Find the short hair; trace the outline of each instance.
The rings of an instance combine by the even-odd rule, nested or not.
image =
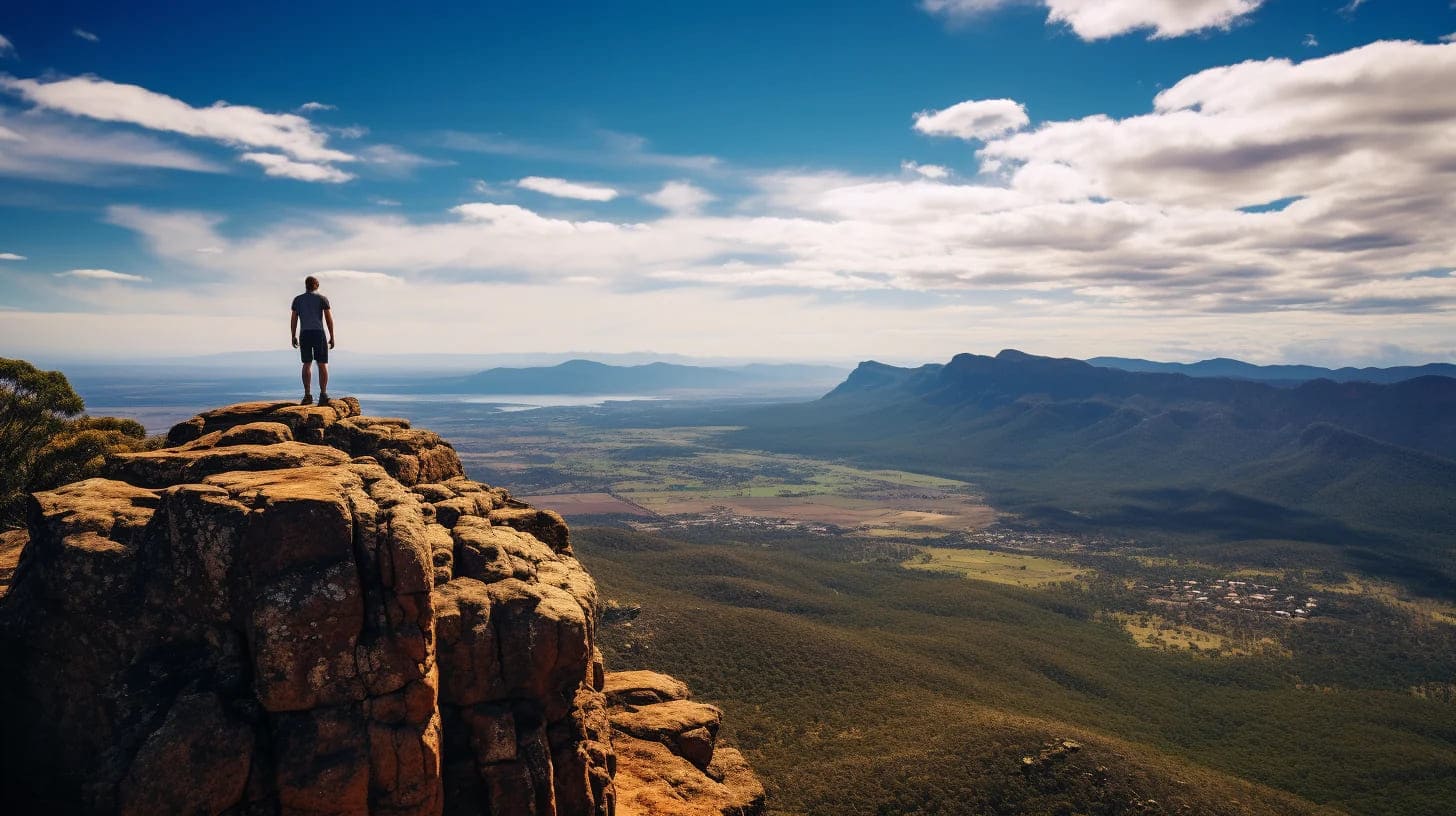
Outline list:
[[[317,277],[310,275],[305,278],[306,291],[312,291],[317,289],[321,285]]]

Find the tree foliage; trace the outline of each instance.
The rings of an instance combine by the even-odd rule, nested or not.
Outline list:
[[[96,475],[108,453],[139,450],[151,446],[142,424],[130,419],[84,416],[84,403],[61,372],[41,370],[23,360],[0,358],[0,527],[16,526],[22,519],[25,495]]]

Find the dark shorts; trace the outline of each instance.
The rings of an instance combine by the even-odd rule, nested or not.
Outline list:
[[[299,334],[299,349],[302,363],[307,364],[316,361],[327,365],[329,352],[326,334],[323,330],[302,330]]]

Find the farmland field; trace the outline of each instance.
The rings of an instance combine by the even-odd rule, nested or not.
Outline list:
[[[568,516],[577,515],[617,515],[650,517],[655,515],[650,511],[606,493],[582,493],[578,494],[550,494],[538,496],[518,496],[517,498],[538,507],[548,508]]]
[[[1063,582],[1074,581],[1089,571],[1073,564],[1037,556],[977,549],[965,549],[934,547],[923,547],[925,555],[906,561],[905,566],[916,569],[959,574],[971,579],[1027,587],[1041,587]]]

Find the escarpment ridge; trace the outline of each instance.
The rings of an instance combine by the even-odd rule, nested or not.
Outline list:
[[[7,712],[0,738],[0,793],[9,812],[274,814],[750,814],[762,811],[763,789],[737,750],[716,744],[722,711],[690,699],[683,683],[648,672],[607,673],[594,642],[599,603],[594,582],[573,555],[569,531],[559,515],[514,501],[506,491],[468,480],[451,445],[404,420],[363,416],[356,400],[346,398],[326,407],[249,402],[204,413],[173,428],[163,449],[115,456],[103,475],[31,497],[27,529],[0,536],[0,702]]]

